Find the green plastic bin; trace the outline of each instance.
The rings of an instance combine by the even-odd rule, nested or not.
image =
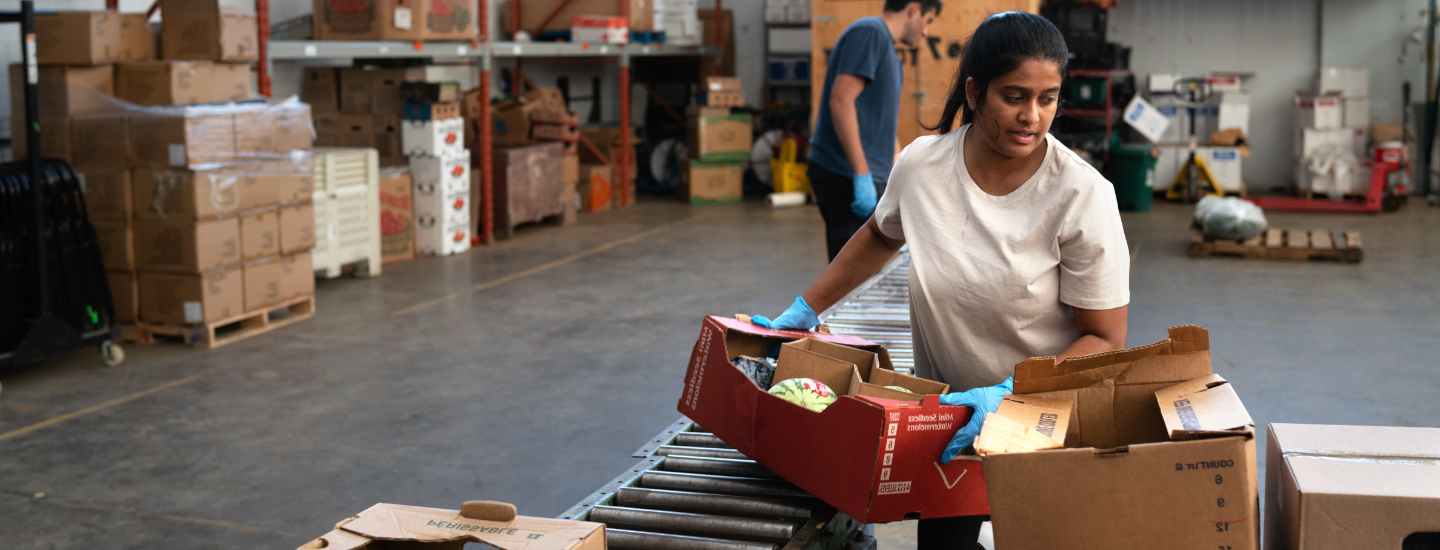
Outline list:
[[[1144,144],[1124,144],[1112,149],[1112,158],[1114,162],[1113,181],[1119,210],[1129,212],[1145,212],[1150,209],[1155,183],[1155,167],[1157,160],[1157,151],[1153,146]]]

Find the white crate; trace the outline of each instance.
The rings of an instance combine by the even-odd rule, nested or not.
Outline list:
[[[316,190],[313,195],[316,219],[316,244],[312,255],[316,276],[324,278],[340,277],[344,265],[357,264],[355,274],[363,276],[378,276],[381,272],[381,249],[379,216],[378,153],[373,149],[317,148],[315,152]]]
[[[470,151],[462,149],[458,152],[448,153],[438,157],[422,156],[410,157],[409,164],[411,172],[413,185],[416,189],[423,189],[427,187],[435,187],[447,189],[468,188],[470,179]]]
[[[458,215],[451,217],[416,216],[415,234],[416,250],[419,254],[444,256],[469,251],[471,239],[471,223],[467,209],[462,217]]]

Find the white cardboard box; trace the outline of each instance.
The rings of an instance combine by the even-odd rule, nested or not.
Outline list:
[[[1298,159],[1305,159],[1326,147],[1332,145],[1344,147],[1353,151],[1354,145],[1354,129],[1336,128],[1319,129],[1315,128],[1302,128],[1296,134],[1294,155]]]
[[[1226,93],[1221,96],[1217,111],[1217,121],[1213,131],[1224,130],[1230,128],[1241,128],[1247,137],[1251,135],[1248,124],[1250,116],[1250,99],[1248,94],[1242,93]]]
[[[811,50],[811,28],[769,28],[768,33],[768,47],[770,53],[779,53],[810,54]]]
[[[1176,81],[1179,79],[1179,75],[1166,73],[1151,73],[1148,77],[1148,91],[1153,94],[1169,94],[1173,93]]]
[[[1322,67],[1317,73],[1317,95],[1334,94],[1349,96],[1363,97],[1368,96],[1368,69],[1364,67]]]
[[[452,118],[426,121],[412,120],[404,120],[402,124],[402,146],[407,156],[439,157],[464,151],[463,137],[464,123],[462,118]]]
[[[1312,128],[1321,129],[1339,128],[1343,126],[1343,102],[1341,97],[1335,96],[1317,96],[1300,92],[1293,101],[1295,128],[1300,129]]]
[[[1351,96],[1349,97],[1343,97],[1343,126],[1348,127],[1368,127],[1370,124],[1370,105],[1368,97],[1361,97]]]
[[[1242,190],[1244,186],[1242,176],[1242,158],[1238,147],[1199,147],[1196,154],[1203,159],[1212,176],[1225,192],[1237,192]]]
[[[1160,143],[1170,122],[1155,107],[1136,94],[1125,108],[1122,115],[1124,121],[1152,142]]]
[[[449,190],[468,189],[470,179],[469,170],[470,154],[468,150],[462,149],[457,152],[447,152],[440,156],[411,156],[409,163],[414,187],[418,192],[422,190],[428,191],[432,189]]]

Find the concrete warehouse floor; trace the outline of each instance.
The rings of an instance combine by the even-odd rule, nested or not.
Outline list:
[[[429,258],[387,267],[380,279],[320,281],[316,318],[206,353],[175,344],[127,347],[128,361],[106,369],[92,349],[0,375],[0,537],[6,548],[294,548],[377,501],[449,508],[471,498],[513,502],[523,514],[554,517],[636,462],[629,454],[674,420],[683,371],[703,314],[778,313],[824,269],[822,225],[814,208],[769,211],[758,205],[701,208],[657,200],[623,211],[582,216],[577,226],[525,228],[512,240],[455,257]],[[1233,381],[1257,423],[1292,422],[1415,426],[1440,424],[1440,371],[1429,362],[1440,350],[1440,241],[1435,238],[1440,211],[1415,201],[1398,213],[1371,216],[1271,214],[1276,226],[1362,230],[1368,257],[1359,265],[1184,257],[1190,207],[1158,203],[1150,213],[1124,215],[1133,255],[1130,345],[1161,340],[1167,326],[1195,323],[1211,329],[1215,370]],[[887,549],[914,546],[905,529],[883,529]]]

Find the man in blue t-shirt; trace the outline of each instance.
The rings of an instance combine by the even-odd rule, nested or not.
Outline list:
[[[860,18],[844,30],[829,55],[817,121],[811,140],[807,173],[826,227],[827,248],[832,261],[853,234],[864,225],[874,209],[898,152],[897,123],[902,83],[901,65],[895,50],[897,42],[913,47],[918,46],[927,33],[927,28],[943,7],[941,0],[885,0],[883,13],[878,17]]]

